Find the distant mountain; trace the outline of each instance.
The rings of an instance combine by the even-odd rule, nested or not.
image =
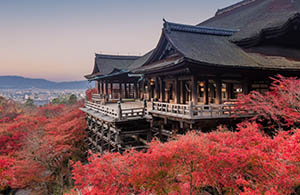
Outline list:
[[[55,82],[44,79],[38,79],[26,78],[19,76],[0,76],[0,89],[26,89],[30,88],[47,89],[85,89],[90,88],[88,87],[92,85],[87,81],[81,81],[61,82]]]

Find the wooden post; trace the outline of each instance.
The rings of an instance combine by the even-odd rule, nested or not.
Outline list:
[[[222,104],[222,83],[221,79],[217,78],[216,80],[215,78],[216,86],[216,102],[214,103],[218,104]]]
[[[127,83],[125,81],[124,86],[125,94],[125,98],[128,98],[128,93],[127,88],[128,90],[127,85]]]
[[[101,82],[97,81],[97,88],[98,94],[101,94],[100,89],[100,83]]]
[[[159,80],[160,82],[160,102],[164,102],[165,100],[165,84],[162,77],[161,76]]]
[[[174,99],[176,104],[180,104],[180,87],[178,79],[178,77],[176,77],[175,80],[174,86],[174,90],[175,94],[174,95]]]
[[[131,93],[132,95],[132,83],[128,83],[128,98],[132,98]]]
[[[155,79],[155,95],[154,97],[157,101],[159,98],[159,81],[157,76]]]
[[[134,92],[134,97],[135,99],[139,99],[139,95],[138,92],[139,92],[138,88],[138,84],[136,81],[134,84],[135,94]]]
[[[191,119],[192,119],[194,115],[193,110],[193,101],[190,101],[189,104],[189,115]]]
[[[205,79],[204,86],[204,104],[208,105],[209,103],[209,93],[208,86],[209,82],[208,79]]]
[[[121,103],[119,100],[117,104],[118,104],[118,110],[117,111],[118,115],[118,119],[121,120],[122,118],[122,114]]]
[[[119,97],[121,103],[123,98],[122,89],[122,84],[120,81],[119,86]]]
[[[103,98],[104,90],[104,85],[102,79],[101,81],[101,95]]]
[[[113,99],[113,83],[111,81],[110,85],[111,97],[111,99]]]
[[[109,95],[108,90],[108,83],[109,82],[105,81],[105,94],[108,99],[108,93]]]
[[[144,98],[143,103],[144,103],[143,106],[143,116],[146,114],[147,104],[146,100]]]
[[[243,94],[247,95],[250,91],[251,89],[250,90],[251,86],[250,82],[248,78],[245,78],[242,82],[242,90]]]
[[[231,93],[232,87],[231,89],[232,85],[231,83],[226,83],[226,92],[227,100],[231,99]]]
[[[139,85],[140,92],[139,96],[140,94],[140,99],[145,99],[145,82],[143,79],[141,82],[141,85]]]
[[[182,80],[180,80],[180,103],[183,104],[185,103],[185,94],[184,85],[184,81]]]
[[[197,91],[198,85],[197,78],[194,76],[192,76],[192,100],[195,105],[198,103],[198,95]]]

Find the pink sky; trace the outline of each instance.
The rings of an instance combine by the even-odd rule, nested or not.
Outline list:
[[[164,1],[116,0],[109,1],[99,0],[81,0],[56,0],[45,2],[34,0],[20,1],[18,0],[0,1],[0,24],[1,28],[0,37],[0,66],[1,70],[0,75],[17,75],[36,78],[44,78],[57,81],[84,80],[83,76],[91,72],[94,61],[94,53],[125,54],[140,55],[154,48],[159,38],[164,18],[172,22],[192,24],[196,24],[213,15],[217,9],[231,4],[237,2],[236,0],[226,0],[222,1],[216,0],[209,1],[203,0],[194,0],[186,1],[168,0]]]

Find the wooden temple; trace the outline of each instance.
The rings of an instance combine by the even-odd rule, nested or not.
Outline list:
[[[92,101],[88,102],[82,110],[86,112],[91,145],[99,151],[122,151],[129,147],[144,147],[146,143],[154,137],[157,137],[164,141],[178,133],[183,133],[192,129],[205,131],[211,129],[219,124],[233,124],[238,120],[252,114],[240,115],[234,110],[236,98],[241,93],[247,94],[253,90],[263,93],[267,90],[271,82],[270,78],[279,74],[287,76],[300,76],[300,40],[298,36],[300,32],[300,2],[288,0],[246,0],[217,11],[215,16],[197,25],[191,25],[181,24],[164,21],[161,37],[156,47],[143,56],[126,56],[96,55],[95,64],[92,74],[85,77],[89,80],[95,81],[99,94],[94,95]]]

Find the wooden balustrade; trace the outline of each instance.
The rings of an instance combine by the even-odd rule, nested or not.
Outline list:
[[[94,111],[110,117],[114,118],[118,120],[124,120],[136,117],[144,117],[148,113],[153,113],[167,115],[175,117],[179,117],[187,119],[192,119],[215,118],[222,118],[233,117],[236,113],[235,109],[235,104],[230,103],[224,104],[195,105],[191,101],[188,105],[186,104],[175,104],[159,102],[152,102],[149,104],[144,103],[144,106],[136,108],[130,108],[122,109],[120,102],[116,107],[115,103],[114,106],[104,105],[94,102],[86,101],[85,107]]]
[[[235,112],[234,110],[235,104],[221,104],[199,105],[194,105],[191,101],[188,105],[186,104],[174,104],[159,102],[151,102],[151,111],[149,112],[155,113],[159,113],[173,116],[191,119],[212,118],[234,117]]]
[[[87,108],[100,113],[111,117],[116,118],[118,117],[118,113],[116,109],[106,106],[96,103],[90,102],[91,101],[86,101],[85,106]]]
[[[85,105],[86,108],[110,117],[121,120],[125,120],[131,118],[138,117],[142,117],[144,116],[146,111],[146,107],[132,108],[123,109],[122,110],[121,105],[119,102],[117,108],[114,108],[115,106],[102,105],[98,103],[87,101],[86,100]]]

